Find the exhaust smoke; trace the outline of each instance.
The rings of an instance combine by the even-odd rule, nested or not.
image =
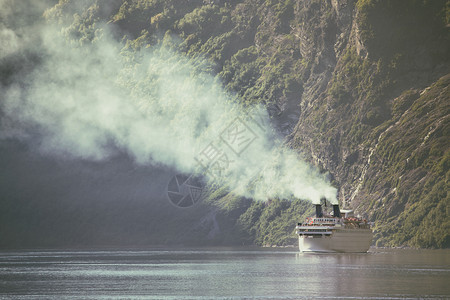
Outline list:
[[[124,152],[135,159],[136,163],[144,165],[164,165],[185,173],[202,173],[208,181],[226,185],[236,194],[260,200],[297,197],[319,203],[322,196],[336,204],[336,190],[319,171],[302,160],[299,154],[283,145],[271,128],[269,117],[265,109],[258,105],[245,110],[234,96],[224,90],[220,81],[211,74],[211,66],[203,59],[194,59],[160,46],[155,46],[136,52],[125,49],[123,45],[111,38],[107,24],[97,28],[93,42],[80,45],[78,41],[71,40],[57,24],[30,26],[25,34],[14,35],[14,28],[8,28],[8,24],[1,24],[11,42],[8,49],[4,50],[3,62],[25,52],[33,53],[40,58],[31,71],[3,87],[0,109],[5,116],[1,124],[2,132],[0,138],[11,138],[23,140],[42,153],[66,159],[103,160]],[[38,36],[38,41],[29,42],[31,36]]]

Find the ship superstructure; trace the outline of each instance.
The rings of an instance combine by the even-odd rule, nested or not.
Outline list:
[[[299,250],[302,252],[367,252],[372,242],[372,231],[370,227],[370,223],[363,219],[355,216],[351,210],[340,210],[338,205],[333,205],[333,212],[329,215],[324,214],[322,208],[322,204],[316,204],[316,217],[307,218],[304,223],[298,223],[296,227],[296,232],[299,237]]]

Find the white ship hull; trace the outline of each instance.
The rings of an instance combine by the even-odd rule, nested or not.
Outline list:
[[[299,235],[299,250],[302,252],[352,252],[356,253],[361,252],[367,252],[372,242],[372,229],[347,229],[343,228],[341,229],[334,229],[331,235],[314,235],[316,236]]]

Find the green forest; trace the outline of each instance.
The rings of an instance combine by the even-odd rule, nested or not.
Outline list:
[[[66,39],[76,47],[96,43],[108,28],[115,39],[121,43],[121,55],[131,61],[145,49],[160,47],[176,52],[195,62],[206,60],[208,64],[202,68],[217,78],[226,91],[235,96],[243,107],[260,104],[267,108],[274,128],[287,146],[302,155],[306,161],[324,173],[328,173],[333,186],[337,188],[341,207],[351,209],[374,224],[374,247],[450,248],[450,198],[448,194],[450,175],[450,1],[428,1],[360,0],[356,1],[288,0],[112,0],[61,0],[41,15],[47,23],[59,24]],[[149,238],[155,244],[234,245],[281,246],[296,245],[295,224],[314,214],[312,202],[302,199],[269,199],[263,202],[236,195],[226,187],[210,187],[205,201],[197,207],[195,214],[181,220],[194,225],[194,219],[212,212],[214,221],[187,231],[182,237],[176,231],[179,223],[166,226]],[[87,218],[92,226],[100,222],[92,216]],[[213,222],[220,232],[211,237]],[[148,230],[141,228],[135,224],[135,230]],[[112,243],[105,236],[105,243]],[[115,206],[119,212],[123,207]]]

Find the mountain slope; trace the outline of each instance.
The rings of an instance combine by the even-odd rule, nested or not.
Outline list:
[[[114,36],[123,42],[123,54],[154,45],[163,45],[184,53],[193,58],[207,58],[212,64],[211,73],[217,74],[228,91],[236,93],[245,105],[261,103],[267,107],[274,126],[289,146],[297,150],[310,162],[330,174],[333,184],[338,188],[341,205],[352,208],[375,224],[375,241],[377,246],[403,246],[446,248],[450,246],[449,150],[450,80],[450,14],[448,1],[387,1],[365,0],[354,1],[246,0],[237,1],[217,0],[164,1],[160,0],[111,1],[101,0],[84,1],[82,5],[70,0],[63,0],[45,13],[46,19],[64,24],[66,37],[80,44],[94,42],[106,22],[114,29]],[[210,226],[221,227],[212,241],[218,243],[288,244],[292,242],[294,224],[312,211],[303,200],[289,202],[275,198],[265,204],[251,202],[226,192],[215,193],[210,198],[210,205],[217,206]],[[189,233],[201,240],[213,230],[204,229],[201,233]]]

